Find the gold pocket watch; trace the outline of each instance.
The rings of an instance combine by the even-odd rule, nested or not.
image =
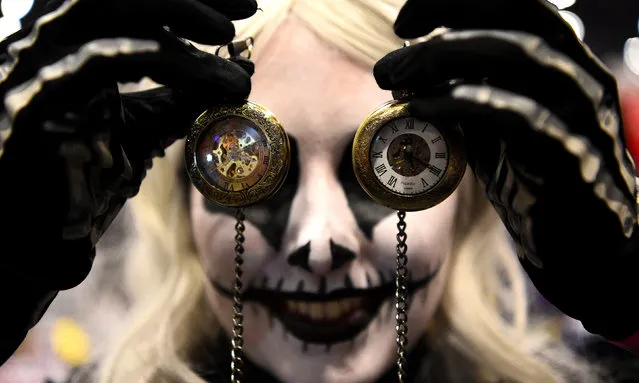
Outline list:
[[[208,199],[222,206],[231,207],[245,207],[261,201],[276,193],[285,179],[290,165],[290,143],[282,126],[275,116],[262,106],[249,101],[236,104],[226,105],[205,112],[198,117],[188,135],[186,142],[186,162],[189,175],[195,187]]]
[[[204,112],[197,118],[187,136],[185,152],[185,160],[189,176],[194,186],[209,200],[221,206],[240,208],[252,205],[268,198],[276,193],[284,182],[290,166],[290,144],[286,132],[274,114],[259,104],[245,100],[237,103],[223,105]],[[218,48],[215,53],[219,56],[223,55],[222,51],[225,47],[229,58],[236,57],[246,52],[249,60],[253,51],[254,38],[250,37],[244,40],[234,42]]]
[[[410,95],[406,92],[393,92],[394,99],[380,106],[365,119],[358,129],[354,139],[352,153],[354,173],[360,185],[373,200],[382,205],[398,211],[396,258],[396,283],[395,300],[396,322],[397,364],[398,382],[403,383],[406,378],[408,337],[408,312],[410,299],[408,269],[406,221],[406,212],[424,210],[439,204],[452,194],[462,180],[466,167],[466,156],[462,131],[459,126],[432,121],[423,121],[412,116],[409,112]]]
[[[383,104],[366,118],[357,130],[354,140],[352,152],[354,172],[361,186],[373,200],[380,204],[395,210],[404,211],[413,211],[424,210],[436,205],[444,200],[456,189],[464,175],[466,167],[466,154],[464,146],[463,135],[459,126],[432,121],[423,121],[411,116],[408,109],[409,97],[405,94],[395,93],[396,99]]]
[[[246,100],[238,103],[224,105],[205,111],[197,118],[187,136],[185,150],[185,161],[190,179],[199,192],[209,200],[221,206],[235,208],[236,223],[235,228],[235,261],[232,304],[233,308],[233,327],[231,341],[231,383],[241,383],[243,378],[243,330],[242,267],[243,263],[245,219],[243,208],[252,205],[268,198],[277,192],[286,178],[290,165],[290,145],[288,137],[280,122],[267,108]],[[253,48],[253,37],[243,41],[230,43],[225,47],[231,57],[247,52],[250,59]],[[221,46],[215,53],[221,55]]]

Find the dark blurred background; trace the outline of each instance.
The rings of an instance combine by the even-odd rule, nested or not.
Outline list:
[[[603,58],[607,56],[623,56],[624,47],[629,39],[639,37],[639,1],[633,0],[553,0],[552,2],[560,8],[568,20],[574,25],[581,24],[574,28],[583,30],[583,39],[597,55]],[[576,23],[571,21],[576,17]]]
[[[639,83],[639,1],[633,0],[551,0],[560,9],[563,16],[590,47],[596,55],[602,59],[620,78],[624,87]]]

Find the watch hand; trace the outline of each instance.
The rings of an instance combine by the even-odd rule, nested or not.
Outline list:
[[[252,142],[243,146],[241,144],[240,148],[241,150],[245,150],[249,148],[250,148],[256,144],[258,143],[256,141],[252,141]]]
[[[419,157],[415,157],[416,160],[422,164],[427,167],[429,164],[425,162],[421,159]]]

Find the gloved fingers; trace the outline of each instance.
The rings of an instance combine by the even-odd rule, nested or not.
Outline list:
[[[208,108],[220,103],[221,99],[216,100],[212,97],[205,98],[201,95],[167,87],[160,87],[146,91],[123,94],[121,98],[124,109],[125,126],[122,130],[117,132],[126,152],[132,156],[131,160],[140,162],[145,160],[164,156],[166,148],[179,139],[185,136],[197,117]]]
[[[125,113],[125,130],[121,135],[125,147],[135,148],[135,153],[146,158],[152,158],[164,155],[164,149],[170,145],[176,140],[185,136],[196,118],[205,110],[225,102],[241,101],[249,93],[241,94],[236,97],[229,97],[227,93],[219,93],[204,89],[204,93],[187,88],[182,84],[162,87],[140,92],[123,94],[121,98]],[[237,70],[244,71],[246,76],[252,75],[254,71],[254,64],[248,59],[240,57],[233,57],[226,64],[233,66],[237,66]]]
[[[11,37],[5,45],[7,51],[5,60],[0,64],[0,93],[3,89],[12,88],[28,80],[36,71],[61,59],[71,48],[84,45],[96,40],[118,39],[145,40],[160,40],[165,28],[171,29],[172,34],[204,44],[225,44],[233,39],[235,32],[234,27],[230,19],[222,13],[198,0],[164,0],[160,1],[138,0],[117,0],[105,2],[101,0],[70,0],[38,19],[27,33],[19,33]],[[226,13],[239,9],[244,14],[252,9],[253,0],[245,0],[232,2],[209,1],[217,5],[227,4]]]
[[[239,20],[248,18],[254,15],[258,8],[257,0],[200,0],[201,2],[223,14],[231,20]]]
[[[421,96],[437,95],[447,91],[454,82],[479,85],[486,84],[530,99],[546,108],[577,134],[587,136],[600,151],[607,154],[604,161],[618,164],[628,188],[634,185],[633,166],[625,151],[619,138],[621,126],[609,106],[611,95],[606,93],[606,89],[583,69],[567,56],[549,47],[538,37],[519,32],[476,30],[472,31],[449,31],[426,42],[393,52],[378,62],[375,68],[375,75],[379,85],[385,89],[408,89]]]
[[[99,0],[69,0],[56,9],[37,20],[33,26],[37,34],[29,38],[35,41],[42,39],[61,45],[68,44],[79,44],[99,38],[117,37],[123,35],[129,37],[141,37],[148,36],[148,32],[166,27],[181,37],[205,44],[213,45],[226,43],[232,40],[235,32],[233,24],[225,14],[199,0],[114,0],[106,2]],[[248,0],[237,1],[239,7],[246,5]]]
[[[122,95],[122,103],[126,111],[127,129],[136,129],[138,120],[144,122],[140,128],[147,128],[156,124],[162,124],[169,121],[174,125],[186,119],[191,122],[205,109],[225,101],[238,101],[249,94],[240,94],[236,97],[228,97],[226,93],[217,94],[212,92],[204,96],[199,92],[192,92],[180,82],[171,82],[171,86],[161,87],[139,92],[127,93]],[[247,76],[252,76],[255,70],[254,63],[246,58],[237,56],[229,59],[228,65],[240,71],[244,71]],[[215,57],[214,60],[222,62],[219,58]]]
[[[559,17],[556,8],[549,2],[545,0],[522,0],[514,2],[509,0],[489,0],[480,2],[472,0],[408,0],[399,13],[394,26],[395,31],[400,37],[410,39],[421,37],[440,27],[456,29],[486,29],[527,31],[545,37],[544,33],[550,36],[561,36],[574,34],[569,24]]]
[[[605,134],[596,124],[584,122],[597,120],[596,112],[604,96],[604,88],[584,70],[568,57],[549,47],[538,37],[519,32],[474,30],[476,31],[449,31],[426,42],[400,49],[381,59],[374,68],[376,80],[382,89],[397,90],[406,89],[422,97],[441,95],[448,92],[452,83],[475,84],[487,84],[532,99],[548,108],[569,126],[590,137],[600,137],[597,144],[612,146],[618,144],[616,138]]]
[[[549,110],[532,99],[504,90],[488,86],[462,85],[453,89],[448,97],[442,97],[435,99],[416,99],[411,102],[410,111],[421,119],[440,118],[461,121],[469,151],[474,152],[470,158],[481,158],[482,147],[476,145],[475,137],[480,137],[484,134],[493,134],[497,129],[505,147],[509,164],[526,176],[518,179],[526,179],[534,184],[536,178],[541,186],[558,185],[570,185],[569,177],[577,177],[576,182],[587,186],[582,190],[591,190],[596,196],[616,217],[618,225],[625,230],[630,230],[636,219],[634,196],[634,186],[630,189],[623,181],[618,164],[606,162],[602,152],[595,146],[590,138],[570,130],[562,120]],[[542,195],[544,190],[538,191],[531,195]]]
[[[65,238],[74,239],[86,237],[94,226],[93,222],[105,212],[113,198],[118,197],[130,198],[137,193],[141,181],[153,158],[164,155],[164,149],[186,134],[196,117],[215,100],[215,96],[206,97],[183,89],[174,89],[167,87],[161,87],[142,92],[124,94],[118,98],[117,92],[101,92],[90,104],[87,108],[94,117],[83,117],[81,121],[77,121],[78,135],[64,145],[75,145],[63,155],[66,160],[69,183],[69,217],[65,227]],[[124,113],[122,117],[113,113],[122,109]],[[121,146],[113,146],[111,142],[120,143]],[[78,143],[78,136],[85,138]],[[124,117],[124,124],[119,120]]]
[[[131,25],[127,29],[137,24],[141,28],[162,27],[166,26],[174,33],[179,36],[199,43],[213,45],[229,43],[235,35],[235,29],[230,19],[216,9],[198,0],[119,0],[123,8],[131,13],[124,18]],[[247,1],[243,0],[236,3],[240,8],[246,5]],[[223,2],[219,1],[209,3],[215,3],[219,6]],[[228,7],[229,11],[233,7]]]
[[[105,213],[111,199],[119,194],[118,184],[131,179],[131,172],[126,157],[113,137],[112,130],[121,123],[118,89],[114,86],[106,89],[91,97],[88,102],[67,105],[67,108],[47,117],[42,124],[42,132],[38,132],[37,144],[32,148],[48,160],[48,174],[41,177],[57,177],[56,181],[48,181],[50,185],[63,183],[60,188],[59,204],[63,205],[64,221],[58,226],[62,228],[61,235],[68,240],[87,238],[93,229],[95,219]],[[16,131],[15,139],[25,141],[30,133],[23,128]],[[22,162],[33,162],[35,156],[31,153],[26,153],[23,157]]]
[[[200,2],[233,20],[238,20],[247,18],[253,15],[257,9],[257,3],[253,0],[203,0]],[[22,18],[23,25],[31,25],[40,17],[57,9],[65,0],[37,0],[27,15]],[[140,6],[146,6],[148,12],[153,7],[158,5],[159,1],[150,1],[146,4]]]
[[[255,71],[255,64],[250,59],[240,56],[235,56],[228,59],[231,61],[240,66],[246,72],[252,77]]]
[[[547,42],[549,46],[562,51],[581,66],[606,87],[615,85],[614,77],[593,55],[582,43],[575,34],[572,28],[559,14],[556,8],[549,2],[545,0],[489,0],[485,1],[465,0],[409,0],[401,10],[395,25],[395,31],[402,38],[416,38],[421,37],[442,26],[456,30],[481,29],[487,30],[520,31],[539,36]]]
[[[478,83],[484,81],[497,82],[500,87],[514,81],[519,85],[528,88],[541,82],[539,86],[546,93],[550,93],[548,87],[557,82],[555,88],[565,88],[571,97],[562,99],[593,109],[600,105],[605,93],[604,87],[568,56],[551,48],[542,39],[537,36],[522,32],[510,31],[468,30],[466,31],[448,31],[428,41],[394,51],[383,58],[375,65],[374,74],[379,86],[383,89],[402,89],[426,92],[452,80]],[[513,89],[517,94],[520,89]]]
[[[64,58],[39,70],[37,75],[16,88],[9,90],[5,98],[6,118],[15,123],[23,115],[36,116],[43,111],[59,109],[69,102],[69,98],[80,100],[93,96],[96,90],[117,82],[135,82],[146,76],[161,84],[177,87],[199,97],[208,98],[225,98],[232,100],[244,99],[250,93],[250,77],[241,67],[227,60],[208,54],[194,54],[183,47],[169,50],[156,41],[121,38],[93,41],[69,52]]]

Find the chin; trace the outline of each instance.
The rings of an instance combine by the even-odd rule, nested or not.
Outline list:
[[[380,272],[376,278],[366,278],[365,286],[355,287],[346,276],[342,285],[327,292],[320,286],[317,292],[299,291],[283,291],[277,287],[253,286],[244,293],[245,351],[250,360],[285,383],[341,383],[374,382],[394,365],[396,359],[395,309],[394,305],[395,281],[390,277],[391,273]],[[415,344],[423,335],[441,297],[445,272],[440,267],[432,273],[410,280],[410,302],[408,319],[409,333],[409,347]],[[231,313],[230,291],[213,282],[213,298],[217,313]],[[220,318],[221,324],[228,333],[232,332],[231,314]]]

